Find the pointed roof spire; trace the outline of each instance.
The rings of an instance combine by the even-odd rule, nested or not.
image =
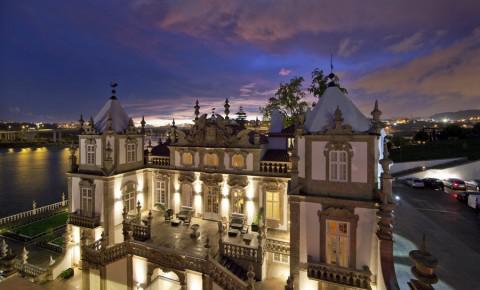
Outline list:
[[[90,116],[89,125],[91,128],[94,128],[94,120],[92,116]]]
[[[141,125],[141,133],[144,134],[145,132],[145,128],[146,122],[144,116],[142,116],[142,119],[140,123]]]
[[[229,116],[230,111],[229,109],[230,107],[228,97],[227,99],[226,97],[224,106],[225,110],[225,119],[229,119],[228,114]]]
[[[194,112],[195,116],[195,120],[198,120],[198,117],[200,113],[199,108],[200,110],[199,102],[198,98],[195,103],[194,109],[196,110]]]
[[[380,117],[382,113],[379,109],[378,106],[378,100],[375,100],[374,108],[371,113],[372,116],[374,121],[379,121],[380,119]]]
[[[330,74],[333,74],[333,68],[334,70],[333,61],[333,54],[329,55],[331,56],[330,61],[330,70],[331,68]]]
[[[113,81],[110,83],[112,96],[111,95],[110,99],[115,100],[117,99],[116,94],[116,88],[118,85],[119,84]]]

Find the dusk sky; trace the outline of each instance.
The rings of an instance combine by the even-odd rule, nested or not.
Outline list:
[[[349,90],[349,97],[368,115],[376,98],[385,117],[411,116],[428,116],[437,112],[480,108],[480,1],[409,0],[389,1],[281,1],[157,1],[153,0],[115,1],[83,0],[79,1],[51,0],[36,1],[2,0],[0,4],[0,120],[31,121],[62,121],[77,120],[81,112],[86,116],[95,115],[110,95],[109,83],[113,80],[119,83],[118,96],[128,113],[137,120],[144,114],[148,123],[159,124],[161,120],[192,120],[195,99],[199,98],[202,112],[209,112],[213,106],[223,111],[223,99],[230,98],[233,112],[242,104],[251,117],[259,115],[258,110],[275,91],[279,84],[295,76],[305,76],[305,88],[309,85],[311,70],[318,68],[330,71],[330,53],[334,58],[334,71],[340,76],[341,84]]]

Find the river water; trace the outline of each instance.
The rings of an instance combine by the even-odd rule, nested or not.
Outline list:
[[[32,209],[32,203],[34,199],[37,203],[37,207],[56,202],[61,200],[62,192],[67,192],[66,172],[68,168],[69,149],[61,147],[31,147],[29,148],[0,148],[0,217],[8,216],[17,212]]]

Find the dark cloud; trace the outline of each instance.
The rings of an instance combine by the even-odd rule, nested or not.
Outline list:
[[[479,23],[480,2],[475,0],[455,1],[451,0],[399,1],[368,0],[314,1],[300,0],[190,1],[120,0],[101,1],[89,0],[68,2],[56,0],[41,1],[0,1],[0,118],[28,118],[7,109],[17,107],[36,116],[54,115],[59,120],[75,120],[81,111],[86,115],[95,114],[109,95],[108,83],[113,79],[120,83],[119,98],[136,119],[144,115],[153,120],[191,119],[194,100],[199,98],[205,109],[221,108],[226,97],[243,105],[251,116],[258,114],[257,110],[275,91],[279,83],[297,75],[305,76],[307,85],[311,71],[317,67],[329,71],[330,54],[334,54],[335,71],[349,90],[351,98],[368,113],[375,97],[385,101],[384,111],[387,116],[417,114],[453,107],[463,108],[473,105],[472,100],[479,90],[474,76],[478,76],[478,43],[472,31]]]

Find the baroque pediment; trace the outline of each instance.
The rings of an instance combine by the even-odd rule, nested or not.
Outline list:
[[[190,130],[186,131],[182,131],[175,127],[171,128],[170,136],[173,136],[174,144],[178,145],[187,146],[221,147],[254,147],[258,145],[253,136],[256,133],[247,129],[242,125],[231,119],[226,119],[220,115],[216,114],[212,114],[209,118],[206,113],[204,114],[194,121],[194,124]]]

